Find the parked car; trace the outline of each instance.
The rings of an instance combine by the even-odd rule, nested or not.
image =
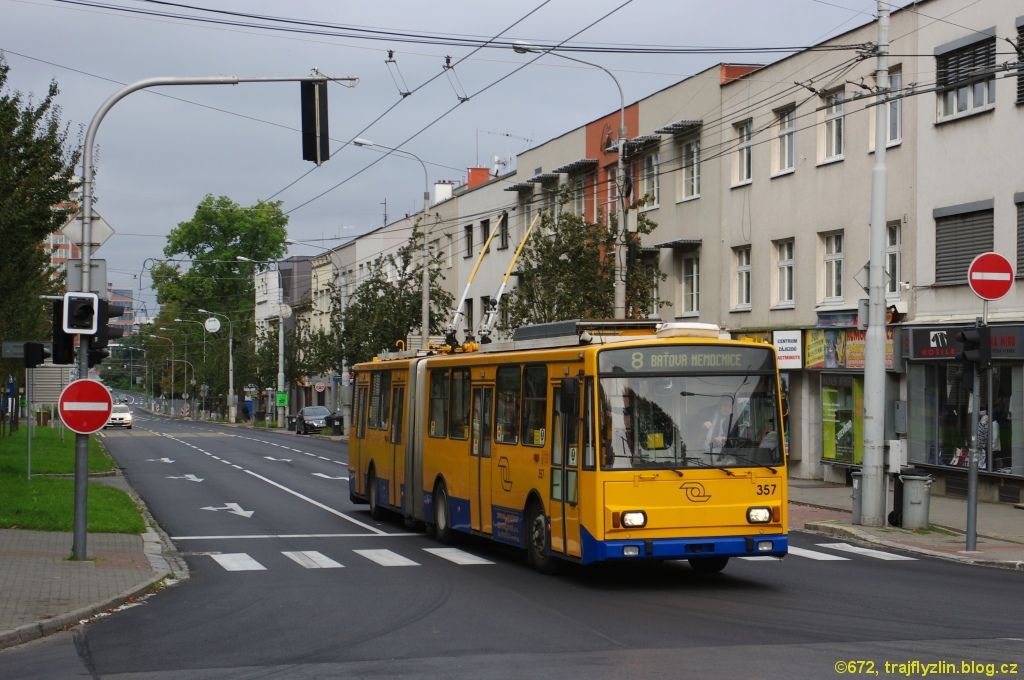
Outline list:
[[[327,418],[332,416],[332,412],[327,408],[323,406],[306,406],[295,417],[295,431],[299,434],[309,434],[315,432],[319,432],[327,426]]]
[[[124,404],[114,404],[110,415],[107,422],[103,427],[124,427],[127,429],[132,429],[133,421],[133,416],[130,407]]]

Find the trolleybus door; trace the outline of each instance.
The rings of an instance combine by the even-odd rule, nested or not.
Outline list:
[[[561,388],[555,387],[553,400],[552,429],[550,516],[551,530],[551,551],[575,557],[581,556],[579,509],[579,472],[581,447],[579,442],[578,409],[579,394],[577,390],[573,396],[577,406],[573,409],[563,412],[561,402]]]
[[[472,387],[472,403],[469,481],[470,480],[471,525],[473,529],[488,533],[492,532],[491,509],[491,483],[492,463],[491,420],[493,393],[493,387]]]
[[[392,387],[391,402],[391,412],[389,436],[389,445],[391,449],[391,481],[387,500],[392,507],[403,507],[402,498],[402,487],[404,483],[405,471],[405,450],[402,442],[403,438],[404,414],[404,385],[396,385]]]

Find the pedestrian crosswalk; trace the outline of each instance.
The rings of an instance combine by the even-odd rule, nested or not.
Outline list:
[[[329,556],[317,551],[282,551],[278,553],[288,559],[281,564],[292,564],[307,569],[338,569],[368,563],[382,567],[418,567],[436,558],[458,566],[493,565],[492,561],[458,548],[448,547],[431,547],[422,549],[411,557],[389,549],[355,549],[346,552],[353,557],[346,564],[341,563],[348,558],[338,555]],[[789,558],[805,559],[824,562],[847,562],[859,557],[887,561],[915,561],[915,557],[839,542],[815,544],[815,549],[789,545]],[[231,553],[203,552],[226,571],[266,571],[268,566],[246,553]],[[770,556],[753,556],[738,558],[749,561],[770,561],[778,559]],[[273,559],[276,566],[278,560],[276,556],[259,558],[270,564]]]

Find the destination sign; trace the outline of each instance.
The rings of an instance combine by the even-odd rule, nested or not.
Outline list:
[[[729,372],[774,372],[774,355],[770,348],[735,347],[690,345],[664,347],[648,347],[600,351],[598,359],[600,373],[643,372],[704,372],[708,373]]]

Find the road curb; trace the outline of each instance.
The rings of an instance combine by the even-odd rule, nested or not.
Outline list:
[[[865,542],[903,551],[967,564],[1005,569],[1016,571],[1024,571],[1024,561],[1015,561],[993,560],[928,549],[917,546],[912,546],[896,541],[887,541],[868,532],[862,531],[849,526],[839,525],[827,520],[817,522],[809,522],[804,525],[806,530],[837,538],[852,538]]]

